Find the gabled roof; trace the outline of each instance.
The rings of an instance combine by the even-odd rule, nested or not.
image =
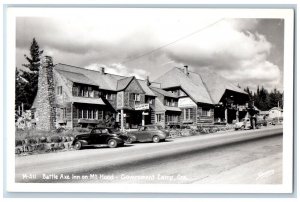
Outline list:
[[[172,98],[178,98],[178,96],[172,93],[159,88],[154,87],[150,86],[150,88],[151,90],[156,92],[164,96]]]
[[[117,75],[106,73],[103,74],[102,72],[94,70],[91,70],[74,66],[59,63],[55,65],[54,69],[59,73],[66,77],[68,79],[74,82],[92,85],[96,85],[101,89],[105,90],[118,91],[122,90],[127,87],[132,80],[136,78],[132,77],[129,77]],[[155,95],[150,89],[147,85],[145,80],[142,80],[136,79],[139,84],[144,92],[148,95],[151,96],[155,96]]]
[[[221,76],[209,70],[205,70],[200,73],[190,72],[189,73],[188,77],[195,83],[204,83],[209,94],[214,104],[215,104],[219,103],[222,97],[226,90],[230,90],[233,91],[247,95],[247,93]]]
[[[211,104],[215,104],[219,103],[226,90],[230,90],[236,92],[247,95],[247,93],[216,73],[208,70],[202,71],[201,73],[197,73],[189,71],[188,76],[184,73],[183,69],[175,67],[154,81],[161,83],[161,87],[164,89],[180,86],[195,102],[198,102]]]
[[[132,77],[126,77],[117,81],[117,89],[115,90],[119,91],[124,90],[130,83],[134,78],[134,76]]]
[[[117,81],[121,79],[126,78],[125,76],[121,76],[112,74],[105,73],[104,75],[102,72],[93,70],[89,70],[87,69],[69,65],[58,63],[60,64],[55,65],[54,69],[57,70],[61,70],[69,72],[77,73],[82,74],[90,80],[94,82],[101,89],[116,91],[117,87]]]
[[[200,81],[196,83],[185,74],[182,70],[183,69],[177,68],[175,67],[158,78],[154,81],[161,83],[161,87],[164,89],[179,86],[196,102],[198,103],[202,103],[213,104],[213,103],[207,90],[203,83]]]
[[[155,98],[155,110],[153,110],[157,113],[158,112],[163,112],[161,113],[165,112],[165,109],[163,103],[157,98]]]
[[[137,79],[137,80],[142,88],[146,95],[151,96],[157,96],[155,94],[150,88],[147,84],[147,82],[148,81],[144,80]]]

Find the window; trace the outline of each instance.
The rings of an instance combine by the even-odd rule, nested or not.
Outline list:
[[[57,95],[62,95],[62,86],[57,86]]]
[[[96,109],[79,109],[78,112],[78,118],[89,119],[93,119],[98,120],[98,110]]]
[[[165,99],[165,104],[166,106],[170,106],[170,102],[169,99]]]
[[[162,114],[156,114],[156,122],[161,122],[162,120]]]
[[[183,113],[184,111],[184,120],[190,120],[193,118],[192,115],[191,111],[192,113],[192,108],[188,108],[184,109]]]
[[[153,99],[148,97],[147,99],[147,103],[152,104],[153,104],[154,99],[153,101]]]
[[[72,92],[73,96],[90,97],[96,97],[98,96],[98,92],[94,90],[92,86],[85,86],[76,84],[76,85],[73,86]]]
[[[210,116],[210,109],[204,109],[202,108],[201,112],[201,116]]]
[[[140,94],[134,94],[134,101],[140,101],[141,99]]]
[[[66,108],[62,108],[62,119],[68,118],[67,117],[67,112]]]

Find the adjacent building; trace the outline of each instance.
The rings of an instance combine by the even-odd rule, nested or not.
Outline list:
[[[242,118],[246,115],[246,104],[248,101],[248,95],[240,89],[215,73],[206,71],[201,74],[189,71],[188,67],[180,68],[174,68],[162,75],[154,81],[150,82],[148,77],[145,81],[138,79],[134,76],[130,77],[106,73],[104,67],[100,67],[96,71],[64,64],[59,64],[53,65],[52,58],[47,56],[42,59],[42,64],[39,71],[38,91],[32,109],[34,116],[33,120],[38,130],[50,130],[60,127],[74,128],[75,127],[92,127],[101,124],[112,127],[129,128],[136,128],[141,125],[148,124],[159,124],[165,126],[170,126],[186,124],[209,125],[216,123],[230,123],[234,120]]]
[[[38,91],[32,109],[34,116],[34,121],[38,130],[49,130],[63,126],[69,128],[94,126],[99,124],[108,125],[112,127],[137,128],[138,125],[145,124],[154,124],[155,120],[154,107],[155,109],[155,94],[150,90],[146,80],[139,80],[134,77],[127,77],[106,73],[104,68],[99,68],[99,71],[91,70],[63,64],[53,65],[51,57],[45,57],[39,71]]]
[[[184,124],[193,124],[210,125],[214,123],[231,123],[235,120],[238,120],[246,116],[247,112],[247,103],[249,100],[248,94],[242,90],[214,72],[208,70],[200,73],[189,71],[188,66],[183,67],[185,68],[179,68],[175,67],[165,73],[155,80],[156,84],[155,85],[166,91],[170,92],[178,96],[178,107],[181,109],[180,122]]]
[[[283,117],[283,109],[282,109],[278,107],[274,107],[270,109],[268,113],[269,116],[267,116],[271,119],[275,118],[279,118]]]

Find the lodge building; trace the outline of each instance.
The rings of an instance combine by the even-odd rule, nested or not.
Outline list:
[[[234,120],[242,119],[246,114],[246,104],[249,99],[247,94],[237,87],[215,73],[206,71],[200,74],[189,71],[187,65],[183,69],[175,67],[150,83],[149,78],[142,80],[138,79],[134,76],[128,77],[106,73],[105,68],[101,67],[97,70],[91,70],[64,64],[59,64],[53,65],[52,58],[46,55],[42,60],[41,66],[39,70],[38,91],[32,107],[33,120],[38,130],[52,130],[62,126],[67,128],[95,126],[100,124],[112,127],[119,127],[122,129],[134,128],[146,124],[159,124],[165,127],[184,124],[209,125],[217,123],[230,123]]]

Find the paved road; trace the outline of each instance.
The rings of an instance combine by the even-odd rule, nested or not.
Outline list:
[[[251,131],[226,132],[200,136],[196,136],[171,140],[161,143],[156,144],[152,143],[139,143],[125,146],[125,147],[112,149],[108,148],[94,148],[77,151],[71,151],[37,155],[20,157],[16,157],[16,182],[46,182],[50,183],[61,182],[131,183],[240,183],[281,183],[282,163],[282,127],[270,127],[268,128]]]

